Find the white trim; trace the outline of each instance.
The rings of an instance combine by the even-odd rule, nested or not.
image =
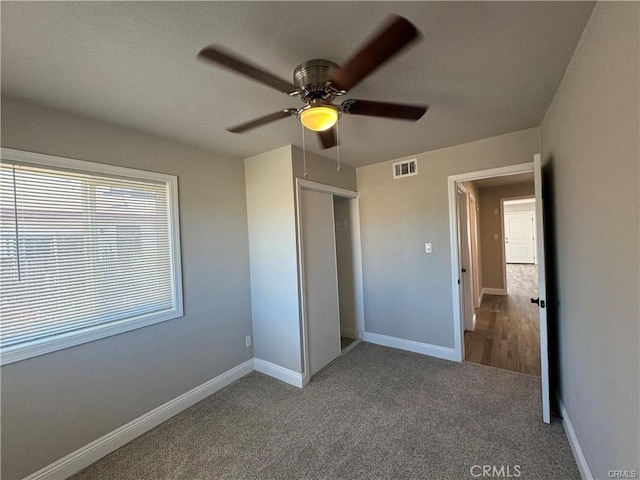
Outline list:
[[[566,409],[558,392],[556,392],[556,396],[562,417],[562,421],[565,432],[582,479],[585,480],[593,480],[594,478],[591,472],[573,427]]]
[[[501,265],[503,285],[503,289],[506,296],[507,292],[507,276],[506,247],[505,243],[506,233],[504,227],[505,220],[504,211],[504,205],[502,199],[499,199],[500,203],[500,232],[501,254]]]
[[[458,283],[459,262],[458,253],[458,233],[456,207],[457,197],[456,192],[458,182],[476,180],[493,177],[506,176],[521,173],[533,172],[533,163],[525,163],[454,175],[448,177],[448,192],[449,214],[452,292],[453,318],[454,348],[456,361],[462,362],[464,358],[464,344],[463,340],[464,326],[462,323],[460,311],[460,299]]]
[[[23,480],[51,480],[69,477],[100,459],[198,402],[213,394],[254,370],[254,360],[250,359],[189,391],[150,411],[45,467],[28,476]]]
[[[0,366],[53,352],[177,318],[184,316],[183,302],[178,191],[178,181],[177,176],[118,166],[12,149],[0,147],[0,161],[11,161],[25,164],[96,173],[153,181],[167,185],[167,199],[172,265],[172,289],[174,304],[173,308],[166,310],[96,325],[55,335],[24,344],[19,344],[2,349],[0,353]]]
[[[413,352],[434,357],[452,361],[458,361],[456,352],[453,348],[445,347],[424,343],[368,332],[364,332],[363,339],[366,342]]]
[[[298,373],[267,361],[260,359],[254,358],[254,367],[256,371],[265,374],[289,384],[301,388],[304,386],[305,382],[303,381],[306,375],[302,373]]]
[[[507,293],[506,289],[502,288],[494,288],[484,287],[482,288],[481,297],[485,295],[500,295],[504,296],[508,294]]]
[[[297,178],[296,181],[298,187],[303,188],[309,190],[317,191],[325,193],[329,193],[335,195],[348,198],[358,198],[358,193],[354,191],[320,183],[308,180]]]
[[[138,175],[142,178],[162,182],[170,182],[177,177],[172,175],[149,171],[94,162],[85,160],[81,160],[32,152],[0,147],[0,155],[2,159],[31,164],[50,166],[60,168],[94,172],[127,177]]]
[[[361,339],[359,332],[365,331],[364,304],[364,294],[361,241],[360,219],[359,208],[359,198],[354,198],[350,203],[351,232],[352,238],[352,259],[353,257],[354,293],[355,325],[354,339]]]
[[[0,356],[0,366],[39,356],[104,338],[145,327],[151,325],[178,318],[183,316],[182,310],[178,311],[173,309],[161,314],[155,313],[104,324],[100,324],[77,331],[73,331],[25,344],[20,344],[2,349]]]
[[[303,243],[303,234],[301,226],[300,190],[305,189],[339,196],[351,199],[355,204],[350,206],[352,235],[353,235],[352,243],[354,264],[354,285],[356,316],[356,327],[359,331],[364,329],[364,310],[362,272],[362,257],[361,250],[358,193],[354,191],[303,179],[296,177],[295,197],[297,244],[300,313],[302,336],[302,342],[303,372],[299,386],[298,379],[292,377],[286,373],[280,372],[284,378],[266,372],[262,372],[296,386],[303,387],[310,381],[309,367],[308,331],[306,309],[306,298]],[[286,372],[297,373],[284,369]],[[270,364],[281,369],[278,365]],[[276,368],[275,372],[279,372]]]

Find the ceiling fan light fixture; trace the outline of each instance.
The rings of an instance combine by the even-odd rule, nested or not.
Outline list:
[[[300,110],[298,116],[303,126],[312,131],[324,131],[329,129],[337,123],[340,112],[336,106],[329,104],[310,104]]]

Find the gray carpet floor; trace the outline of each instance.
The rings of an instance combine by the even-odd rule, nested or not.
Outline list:
[[[541,422],[539,378],[469,363],[458,364],[398,350],[362,343],[336,361],[303,389],[298,389],[256,372],[250,374],[143,435],[74,476],[74,480],[103,479],[472,479],[471,469],[474,465],[503,467],[503,479],[509,466],[512,478],[517,470],[519,479],[580,479],[560,420],[548,425]]]

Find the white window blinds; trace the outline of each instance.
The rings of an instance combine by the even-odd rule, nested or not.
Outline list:
[[[114,170],[118,174],[90,171],[91,163],[74,161],[74,169],[30,164],[5,159],[4,151],[0,170],[0,295],[0,345],[5,363],[28,357],[161,321],[181,315],[181,292],[176,264],[179,260],[176,237],[172,206],[174,192],[170,181],[158,179],[159,174],[148,174],[149,178],[139,178],[144,172],[135,171],[135,177],[126,169],[101,165],[99,170]]]

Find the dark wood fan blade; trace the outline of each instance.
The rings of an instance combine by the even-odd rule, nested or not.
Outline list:
[[[230,132],[235,133],[242,133],[246,131],[275,121],[295,114],[295,109],[287,109],[277,112],[273,113],[231,128],[226,129]]]
[[[343,101],[341,106],[344,113],[352,114],[402,119],[415,121],[421,118],[427,110],[429,106],[422,106],[361,100],[350,100]]]
[[[327,130],[318,132],[318,136],[321,144],[321,148],[326,149],[334,147],[337,145],[337,134],[335,126]]]
[[[418,37],[419,33],[413,24],[403,17],[394,16],[392,21],[384,28],[356,54],[334,73],[331,79],[332,86],[339,90],[349,90],[382,64],[393,56],[414,39]]]
[[[277,90],[288,94],[295,91],[297,88],[290,83],[272,74],[267,72],[256,66],[251,64],[244,60],[224,51],[218,47],[211,45],[200,51],[198,55],[199,58],[208,60],[269,86]]]

